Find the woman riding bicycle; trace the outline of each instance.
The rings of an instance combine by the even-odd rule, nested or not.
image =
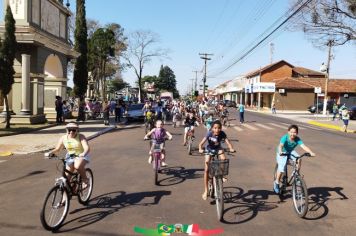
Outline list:
[[[82,178],[83,184],[82,188],[84,189],[88,187],[88,179],[85,173],[85,166],[90,160],[88,154],[90,150],[87,139],[84,135],[79,133],[79,127],[77,123],[73,122],[69,122],[66,126],[67,134],[63,135],[60,139],[55,149],[45,154],[45,156],[50,156],[53,154],[57,154],[63,147],[67,150],[66,159],[66,169],[71,172],[74,172],[74,170],[77,170]],[[75,158],[71,158],[71,155],[75,155]]]
[[[217,120],[213,122],[211,129],[199,144],[199,152],[202,153],[204,152],[203,147],[204,144],[207,140],[208,142],[206,149],[209,153],[218,153],[219,155],[219,159],[223,160],[227,159],[224,153],[224,149],[221,147],[221,143],[224,139],[228,147],[230,152],[235,152],[232,145],[228,139],[226,134],[222,129],[222,125],[220,121]],[[208,190],[208,168],[211,157],[210,155],[205,155],[205,159],[204,180],[204,192],[202,195],[203,200],[207,200]],[[223,181],[225,182],[228,180],[224,176]]]
[[[298,146],[298,145],[312,156],[316,156],[315,155],[311,150],[312,149],[308,148],[298,136],[298,126],[296,125],[290,125],[288,128],[288,133],[283,136],[280,140],[280,142],[277,148],[277,152],[276,159],[278,166],[276,177],[276,179],[274,182],[273,187],[274,191],[278,194],[280,189],[279,190],[279,185],[282,174],[283,172],[284,174],[285,167],[287,164],[287,156],[281,154],[293,154],[293,156],[299,156],[297,152],[293,150]],[[301,163],[301,160],[299,160],[297,164],[297,168],[300,172]],[[293,157],[290,158],[294,159]]]

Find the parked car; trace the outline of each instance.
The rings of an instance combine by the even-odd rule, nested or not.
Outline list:
[[[324,112],[323,111],[323,104],[325,103],[321,102],[317,104],[319,105],[317,106],[316,104],[312,105],[308,107],[308,111],[312,113],[316,113],[317,109],[319,114],[320,113]],[[329,113],[332,113],[332,110],[334,102],[332,101],[328,101],[327,104],[327,111],[329,111]],[[318,110],[317,108],[318,107]]]
[[[230,107],[234,107],[235,108],[237,106],[235,101],[228,100],[224,100],[223,103],[226,105],[224,106]]]
[[[355,120],[356,120],[356,106],[351,106],[353,107],[349,108],[350,119]]]
[[[142,111],[144,104],[142,103],[138,103],[140,104],[130,104],[126,113],[125,114],[128,120],[139,119],[144,119],[144,114],[143,109]]]

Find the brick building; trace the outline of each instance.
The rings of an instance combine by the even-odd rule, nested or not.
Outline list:
[[[219,98],[234,100],[238,103],[243,103],[248,106],[264,108],[270,108],[273,101],[277,109],[282,110],[301,110],[305,111],[309,105],[316,103],[316,99],[323,100],[322,96],[317,97],[314,91],[314,87],[321,87],[323,94],[325,87],[325,74],[309,69],[301,67],[296,67],[286,61],[282,60],[266,66],[248,73],[245,76],[223,83],[216,88],[216,93]],[[345,103],[349,106],[356,105],[356,80],[346,79],[334,79],[330,78],[328,85],[328,99],[333,100],[337,103]]]

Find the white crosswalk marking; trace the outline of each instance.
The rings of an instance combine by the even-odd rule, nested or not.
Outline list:
[[[274,128],[267,126],[262,124],[256,123],[256,125],[262,128],[269,130],[273,130]]]
[[[281,124],[285,124],[288,128],[291,124],[281,122]],[[299,129],[302,130],[306,129],[306,128],[298,126]]]
[[[234,126],[233,128],[238,131],[241,132],[239,131],[243,131],[243,129],[237,126]]]
[[[0,163],[7,161],[5,160],[0,160]]]
[[[257,128],[256,128],[250,125],[244,123],[242,126],[252,130],[256,130],[255,131],[259,129]]]
[[[318,131],[322,130],[322,129],[314,127],[308,126],[303,127],[299,126],[297,126],[301,129],[309,129],[318,130]]]
[[[279,128],[286,129],[287,129],[287,126],[285,126],[273,123],[268,123],[268,124]]]

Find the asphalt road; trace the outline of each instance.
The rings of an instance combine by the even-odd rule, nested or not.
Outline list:
[[[215,205],[201,199],[203,188],[203,157],[195,150],[192,156],[188,156],[186,149],[182,145],[183,128],[166,127],[173,135],[173,141],[166,144],[168,168],[159,177],[159,186],[154,186],[152,166],[147,163],[148,153],[148,143],[143,141],[144,131],[143,127],[110,132],[90,141],[92,161],[90,165],[94,172],[94,190],[89,206],[81,206],[74,197],[71,202],[70,213],[59,233],[63,235],[135,235],[133,228],[137,226],[144,228],[156,228],[158,223],[173,224],[199,224],[200,228],[207,229],[223,228],[225,235],[351,235],[355,233],[356,207],[354,182],[356,178],[355,165],[355,135],[329,131],[307,125],[300,125],[300,137],[318,156],[304,160],[302,170],[309,190],[309,211],[305,219],[298,218],[293,209],[291,198],[282,203],[272,191],[272,174],[275,163],[275,149],[281,136],[285,134],[291,121],[256,113],[246,113],[246,124],[239,125],[236,120],[232,121],[233,126],[225,130],[237,151],[230,161],[229,180],[224,186],[225,206],[223,222],[217,222]],[[53,233],[44,230],[41,225],[39,215],[45,195],[54,182],[57,175],[56,161],[46,160],[39,154],[25,156],[16,156],[4,162],[0,162],[0,235],[48,235]],[[205,133],[202,127],[197,127],[195,147]]]

